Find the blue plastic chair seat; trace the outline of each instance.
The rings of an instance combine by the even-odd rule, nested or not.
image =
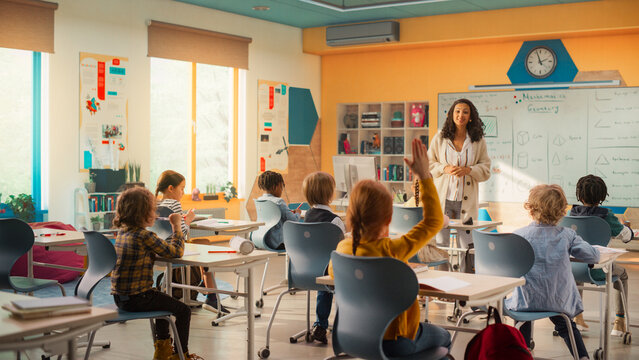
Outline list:
[[[561,316],[561,314],[556,312],[544,312],[522,311],[513,311],[508,309],[504,306],[503,310],[504,314],[510,317],[516,321],[519,322],[533,321],[547,318],[555,316]]]
[[[118,314],[117,318],[111,319],[106,321],[107,324],[116,323],[132,320],[144,319],[157,318],[157,317],[170,316],[173,314],[167,311],[157,311],[135,312],[130,312],[118,309]]]
[[[57,285],[57,280],[39,279],[17,276],[11,276],[10,279],[12,286],[16,291],[23,292],[30,292],[53,286]]]

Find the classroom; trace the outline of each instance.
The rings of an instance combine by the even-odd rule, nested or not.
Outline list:
[[[322,291],[316,303],[314,287],[308,298],[304,289],[277,297],[286,287],[294,249],[264,242],[285,220],[267,220],[264,200],[281,201],[283,219],[301,220],[297,214],[321,207],[334,224],[339,223],[350,247],[357,248],[351,235],[355,184],[369,178],[393,205],[385,229],[392,240],[407,238],[412,225],[439,221],[408,257],[372,252],[406,261],[444,254],[444,264],[417,274],[418,279],[449,270],[452,277],[479,292],[492,275],[520,279],[492,292],[505,323],[515,324],[501,308],[503,297],[523,288],[527,270],[514,277],[501,273],[465,274],[483,266],[474,229],[521,235],[531,229],[532,189],[541,184],[556,184],[552,191],[565,193],[564,215],[594,215],[614,223],[598,254],[601,278],[574,299],[576,329],[590,359],[639,359],[639,347],[630,334],[638,326],[639,252],[639,62],[639,0],[49,0],[0,0],[0,178],[0,246],[8,241],[2,225],[17,217],[32,225],[36,245],[0,275],[53,280],[56,286],[35,290],[35,297],[59,297],[61,285],[69,296],[90,260],[81,230],[94,230],[112,240],[118,252],[118,204],[125,189],[144,188],[174,202],[191,224],[183,233],[202,242],[187,244],[183,258],[157,260],[149,272],[169,279],[182,264],[217,293],[213,312],[205,291],[191,305],[189,352],[205,359],[231,358],[322,359],[336,355],[334,330],[339,294]],[[77,347],[68,358],[85,357],[85,348],[71,330],[96,328],[95,342],[110,341],[110,347],[92,347],[90,359],[148,359],[157,347],[146,320],[99,327],[117,314],[97,311],[92,324],[67,322],[67,337],[17,348],[18,343],[66,326],[62,315],[58,324],[14,334],[11,326],[0,326],[0,359],[46,357],[69,352],[60,343]],[[485,313],[462,321],[459,316],[474,304],[487,305],[486,296],[419,290],[419,323],[448,329],[453,345],[439,344],[451,358],[461,359],[475,333],[449,329],[456,326],[479,330],[486,327]],[[566,326],[542,317],[535,322],[534,343],[523,341],[534,358],[572,359]],[[323,171],[334,178],[330,202],[313,204],[307,194],[308,175]],[[115,307],[108,276],[94,290],[92,314],[103,304]],[[605,182],[604,200],[590,204],[578,193],[591,173],[588,184]],[[315,313],[327,293],[329,326],[315,338]],[[177,239],[170,214],[159,213],[151,230],[160,236],[160,222],[169,227],[165,238]],[[429,212],[423,199],[433,195],[445,218]],[[174,170],[180,180],[161,189],[167,170]],[[293,339],[292,334],[307,327],[307,301],[312,331]],[[250,260],[241,258],[241,246],[257,247]],[[398,231],[400,213],[417,220]],[[625,284],[624,314],[616,279]],[[21,325],[4,308],[2,322]],[[41,262],[57,263],[58,269],[37,265]],[[4,285],[1,295],[13,294],[13,288]],[[314,284],[332,284],[332,279],[321,279]],[[366,218],[357,227],[365,234]],[[232,314],[220,320],[226,306]],[[423,174],[420,161],[431,165]],[[81,237],[64,242],[73,233]],[[465,251],[475,239],[474,251]]]

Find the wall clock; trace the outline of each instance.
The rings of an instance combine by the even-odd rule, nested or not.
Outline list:
[[[552,49],[546,46],[536,46],[529,51],[525,58],[525,67],[527,72],[533,77],[539,79],[544,79],[551,75],[554,71],[557,65],[557,55]]]

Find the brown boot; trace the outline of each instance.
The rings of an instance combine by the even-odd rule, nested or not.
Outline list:
[[[203,358],[198,355],[191,353],[184,353],[184,359],[187,360],[204,360]],[[174,355],[173,353],[169,359],[170,360],[180,360],[179,354],[175,353]]]
[[[583,313],[581,313],[576,316],[575,315],[574,322],[580,327],[582,328],[578,329],[581,331],[582,330],[588,329],[589,327],[586,323],[583,317]]]
[[[614,324],[612,331],[611,329],[611,336],[615,336],[622,337],[626,331],[625,320],[623,317],[616,316]]]
[[[173,352],[172,345],[172,340],[170,337],[169,339],[157,340],[154,343],[155,350],[153,358],[155,360],[169,360]]]

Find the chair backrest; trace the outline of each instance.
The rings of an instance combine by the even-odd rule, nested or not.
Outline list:
[[[115,249],[111,241],[102,234],[94,231],[86,231],[84,233],[88,256],[88,267],[76,286],[74,294],[79,297],[90,300],[92,292],[101,279],[102,279],[112,271],[115,266],[117,258]]]
[[[257,248],[275,251],[265,243],[265,238],[270,230],[279,223],[282,215],[278,205],[268,200],[259,200],[255,199],[254,201],[257,215],[257,221],[266,223],[262,226],[261,226],[256,230],[251,233],[250,238],[253,241]]]
[[[335,354],[346,353],[352,356],[367,359],[386,359],[382,346],[383,336],[389,324],[415,301],[418,291],[417,279],[413,270],[406,264],[396,259],[388,257],[363,257],[341,254],[333,252],[331,256],[334,275],[335,294],[338,311],[334,325],[333,338],[333,347]]]
[[[393,205],[393,212],[391,222],[389,228],[390,233],[403,235],[407,233],[418,223],[423,219],[423,207],[406,207],[402,205]]]
[[[173,231],[171,226],[170,221],[166,220],[156,219],[153,225],[146,229],[153,232],[160,238],[165,240],[171,237]],[[166,218],[174,212],[170,208],[163,206],[158,206],[156,210],[157,216],[161,217]]]
[[[17,260],[31,249],[34,243],[34,235],[33,231],[29,225],[23,221],[16,218],[8,218],[6,219],[0,219],[0,289],[13,289],[10,280],[10,273],[12,268]]]
[[[342,231],[338,226],[331,223],[322,222],[314,223],[307,223],[287,221],[283,226],[283,238],[287,253],[289,257],[288,276],[288,283],[289,288],[296,288],[308,290],[328,290],[325,286],[316,283],[316,278],[324,275],[328,265],[332,251],[336,249],[337,245],[344,237]]]
[[[535,255],[531,244],[525,239],[518,235],[510,233],[494,233],[474,230],[472,235],[475,251],[475,270],[476,274],[501,276],[518,278],[526,274],[533,267],[535,260]]]
[[[561,221],[559,225],[565,227],[573,229],[578,235],[591,245],[607,246],[611,237],[611,232],[609,224],[601,218],[596,216],[565,216]]]

